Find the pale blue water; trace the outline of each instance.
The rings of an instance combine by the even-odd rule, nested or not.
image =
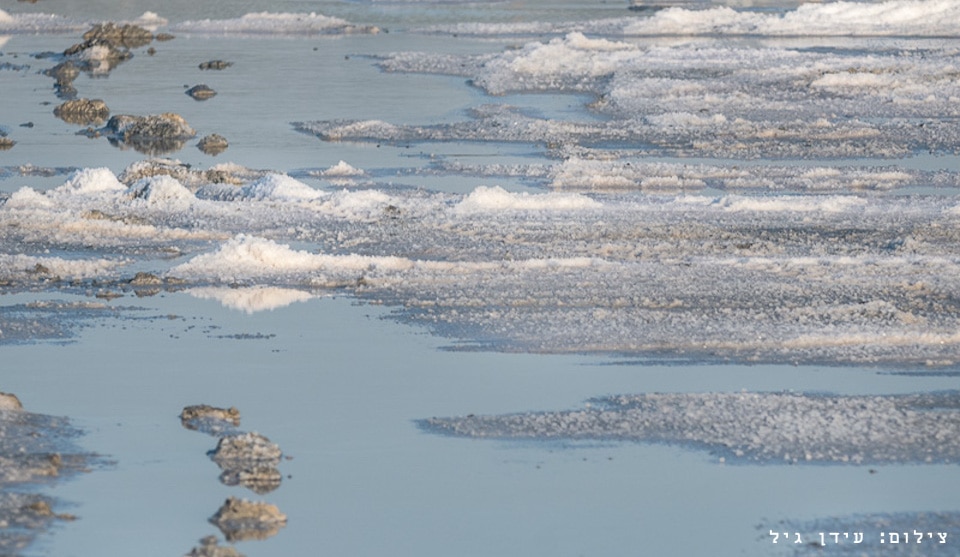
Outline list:
[[[290,518],[287,526],[271,539],[236,544],[246,556],[316,554],[368,556],[784,555],[766,534],[782,521],[812,521],[853,515],[957,510],[960,493],[956,464],[762,465],[720,462],[717,455],[683,446],[616,442],[580,443],[459,439],[419,430],[415,421],[434,416],[513,413],[578,408],[589,398],[620,393],[782,391],[883,395],[958,389],[954,363],[938,375],[899,375],[880,372],[918,369],[911,365],[884,367],[760,364],[698,358],[696,362],[662,366],[612,352],[588,355],[447,350],[452,345],[476,341],[454,326],[430,330],[396,319],[392,309],[339,293],[249,315],[178,291],[151,297],[126,296],[105,303],[120,310],[74,324],[70,311],[63,314],[71,341],[0,344],[0,390],[16,393],[31,411],[68,416],[86,432],[81,445],[116,462],[49,490],[79,521],[59,524],[27,550],[27,555],[176,555],[186,553],[204,536],[218,532],[207,520],[230,494],[274,502]],[[132,19],[150,10],[170,20],[229,19],[253,12],[316,12],[390,30],[376,35],[248,37],[180,34],[150,57],[141,51],[104,78],[78,77],[81,96],[106,99],[113,113],[179,112],[200,132],[226,135],[231,147],[217,158],[204,155],[192,144],[169,156],[202,169],[225,161],[289,173],[318,188],[339,189],[307,175],[344,161],[372,172],[373,187],[390,192],[410,188],[462,194],[492,182],[513,191],[546,191],[544,180],[477,173],[430,173],[431,162],[547,166],[557,160],[542,144],[525,142],[324,142],[293,129],[292,122],[377,118],[397,125],[436,125],[462,121],[466,110],[490,103],[515,105],[554,122],[597,122],[607,119],[584,106],[596,99],[590,93],[487,95],[461,76],[383,72],[375,57],[410,51],[455,55],[493,54],[563,34],[486,37],[421,31],[423,26],[456,23],[576,22],[605,18],[649,17],[618,2],[167,2],[45,1],[2,5],[9,13],[44,12],[85,20]],[[78,41],[77,33],[13,34],[0,45],[4,61],[30,65],[25,71],[0,71],[0,126],[18,145],[0,153],[0,167],[108,167],[116,174],[145,155],[77,134],[77,127],[53,118],[52,79],[37,73],[52,64],[31,55],[65,48]],[[285,479],[278,491],[262,496],[217,482],[219,471],[206,455],[216,440],[181,427],[177,415],[183,406],[202,403],[240,408],[243,428],[266,434],[292,458],[279,465]],[[867,157],[829,161],[836,166],[883,166],[945,172],[955,182],[957,154],[945,152],[902,160]],[[880,52],[892,44],[874,39],[750,39],[762,47]],[[37,300],[94,301],[63,284],[28,289],[0,287],[3,309]],[[8,195],[25,185],[43,191],[65,182],[66,170],[51,177],[10,176],[0,181],[0,191]],[[770,159],[739,161],[709,154],[696,159],[654,151],[652,161],[764,166]],[[202,82],[220,93],[202,104],[183,94],[184,86]],[[223,72],[200,72],[195,65],[218,57],[235,63]],[[636,43],[672,45],[677,39],[640,38]],[[68,258],[100,254],[96,248],[61,254]],[[942,188],[920,183],[919,192],[945,193]],[[823,161],[787,159],[784,164],[815,165]],[[957,38],[933,39],[945,51]],[[17,246],[3,245],[2,254],[20,253]]]

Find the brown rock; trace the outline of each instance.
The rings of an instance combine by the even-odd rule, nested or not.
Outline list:
[[[227,149],[229,145],[227,139],[218,134],[211,134],[204,137],[198,142],[197,146],[203,153],[214,156],[218,155]]]
[[[209,521],[219,528],[228,541],[261,540],[269,538],[279,532],[286,524],[287,518],[275,505],[262,502],[256,502],[230,497],[224,503],[214,516]]]
[[[83,125],[97,124],[101,124],[109,117],[110,111],[105,102],[100,99],[75,99],[66,101],[54,109],[54,115],[67,123]]]

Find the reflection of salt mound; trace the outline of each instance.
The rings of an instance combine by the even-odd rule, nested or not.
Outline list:
[[[686,444],[722,451],[727,457],[769,462],[829,462],[834,463],[901,462],[960,463],[960,391],[930,394],[887,396],[833,396],[768,393],[705,393],[623,395],[593,400],[585,410],[492,416],[469,416],[461,418],[435,418],[422,421],[423,426],[436,432],[473,437],[552,439],[615,439]]]
[[[314,297],[310,294],[299,290],[266,286],[255,286],[243,288],[196,288],[188,290],[189,295],[203,299],[212,299],[218,301],[225,307],[245,312],[251,314],[256,312],[281,308],[299,302],[306,301]]]
[[[511,193],[498,186],[493,187],[478,187],[457,205],[457,210],[461,212],[520,211],[562,211],[567,210],[572,211],[599,208],[603,205],[583,195],[577,194],[547,193],[548,194]]]

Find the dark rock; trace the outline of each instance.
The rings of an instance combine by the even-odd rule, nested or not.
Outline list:
[[[199,65],[199,70],[222,70],[227,68],[233,65],[233,63],[222,60],[212,60],[210,61],[204,62]]]
[[[83,125],[98,124],[102,124],[109,116],[110,111],[105,102],[100,99],[75,99],[66,101],[54,109],[54,115],[67,123]]]
[[[199,84],[187,90],[186,94],[199,101],[206,100],[216,96],[216,91],[204,84]]]

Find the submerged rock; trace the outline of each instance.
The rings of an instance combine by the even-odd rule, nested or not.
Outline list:
[[[214,156],[224,152],[229,146],[228,141],[222,136],[218,134],[211,134],[206,136],[205,136],[198,142],[197,146],[203,153]]]
[[[205,84],[199,84],[193,87],[192,87],[186,91],[186,94],[199,101],[206,100],[216,96],[216,91]]]
[[[109,117],[110,111],[105,102],[100,99],[88,99],[82,98],[67,101],[58,106],[54,110],[54,115],[67,123],[83,125],[97,124],[101,124]]]
[[[183,557],[243,557],[243,554],[239,553],[236,549],[230,546],[219,546],[217,537],[212,535],[204,537],[200,541],[200,545],[194,548]]]
[[[249,540],[261,540],[269,538],[279,532],[286,524],[287,518],[275,505],[262,502],[254,502],[239,498],[229,497],[214,516],[210,517],[210,522],[216,525],[230,542]]]
[[[223,70],[233,65],[233,63],[222,60],[213,60],[205,62],[199,64],[199,70]]]

